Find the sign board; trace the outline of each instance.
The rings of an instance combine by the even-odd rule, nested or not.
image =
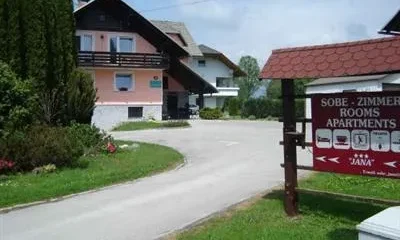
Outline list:
[[[161,88],[162,86],[162,82],[159,80],[151,80],[150,83],[150,87],[153,88]]]
[[[312,121],[313,143],[313,170],[320,171],[360,175],[366,175],[393,178],[400,178],[400,92],[361,92],[357,93],[320,94],[312,96]]]

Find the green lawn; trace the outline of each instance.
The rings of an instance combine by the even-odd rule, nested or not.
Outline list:
[[[314,175],[310,178],[302,181],[301,180],[300,187],[309,189],[313,189],[325,191],[355,195],[368,197],[388,199],[391,200],[396,200],[400,201],[400,179],[390,179],[371,177],[365,177],[346,175],[327,173],[319,173]]]
[[[387,206],[342,199],[335,197],[300,193],[300,206],[301,216],[295,219],[287,218],[282,207],[283,191],[276,191],[265,196],[249,206],[239,207],[209,221],[202,225],[172,237],[170,239],[191,240],[253,239],[265,239],[272,240],[291,239],[295,240],[302,239],[325,239],[332,240],[337,239],[344,240],[357,239],[357,233],[355,226],[365,219],[386,208]],[[346,193],[357,194],[370,197],[383,197],[400,201],[399,191],[400,187],[400,180],[380,179],[365,177],[354,177],[319,173],[300,183],[302,187]]]
[[[167,128],[168,128],[189,127],[190,125],[188,121],[185,121],[180,120],[176,121],[171,121],[161,122],[147,121],[127,122],[125,122],[114,128],[113,131],[127,131],[144,130],[148,129]]]
[[[174,167],[178,164],[183,162],[183,156],[178,152],[168,147],[157,145],[138,142],[139,146],[136,150],[120,149],[114,154],[108,155],[104,154],[93,157],[83,157],[90,162],[88,168],[80,169],[63,169],[53,173],[40,175],[28,174],[8,176],[0,178],[0,207],[4,207],[41,200],[48,199],[56,197],[84,191],[139,178]],[[118,141],[119,144],[132,144],[132,142],[126,142]]]

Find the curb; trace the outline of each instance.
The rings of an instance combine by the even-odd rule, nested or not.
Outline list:
[[[102,191],[121,186],[126,185],[133,184],[144,180],[144,179],[164,173],[174,171],[176,171],[182,168],[187,164],[187,160],[185,156],[183,162],[173,168],[174,169],[154,173],[154,174],[141,178],[133,180],[115,184],[103,187],[90,190],[58,197],[33,202],[24,204],[18,204],[10,207],[0,208],[0,214],[4,214],[9,213],[9,212],[18,210],[31,207],[48,203],[53,203],[76,197],[87,194],[89,194]]]

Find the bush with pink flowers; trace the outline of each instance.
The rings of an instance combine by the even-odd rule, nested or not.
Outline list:
[[[6,174],[12,172],[14,168],[15,163],[11,161],[4,159],[0,159],[0,174]]]

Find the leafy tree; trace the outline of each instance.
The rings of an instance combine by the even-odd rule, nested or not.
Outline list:
[[[243,102],[247,100],[252,96],[262,83],[260,82],[258,78],[260,71],[260,69],[256,59],[250,56],[242,56],[239,62],[239,67],[248,75],[243,77],[239,77],[235,79],[236,82],[240,88],[239,93],[239,99]]]
[[[277,99],[281,97],[281,81],[272,80],[269,84],[267,88],[267,98],[272,99]],[[305,94],[306,86],[312,80],[308,79],[296,79],[295,81],[294,79],[295,87],[295,93],[296,95],[300,95]]]
[[[28,125],[32,122],[32,113],[34,108],[35,98],[32,86],[31,81],[27,80],[23,81],[17,77],[17,76],[6,63],[0,62],[0,136],[2,136],[9,131],[20,129]]]

